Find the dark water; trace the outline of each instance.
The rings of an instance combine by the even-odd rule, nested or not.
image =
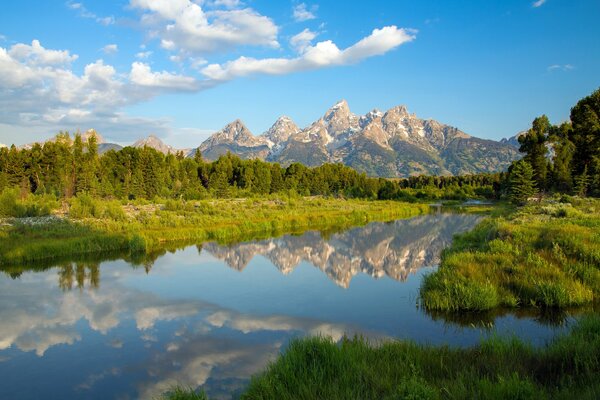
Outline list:
[[[36,272],[29,271],[0,275],[0,399],[120,399],[153,398],[176,383],[190,387],[203,386],[209,394],[217,398],[241,391],[251,375],[258,372],[283,349],[290,338],[306,335],[325,334],[338,339],[343,335],[359,333],[374,339],[407,338],[426,343],[473,344],[489,334],[516,335],[540,344],[565,328],[556,319],[514,314],[474,316],[429,315],[415,306],[421,277],[438,265],[441,250],[449,245],[453,234],[471,229],[480,219],[475,215],[435,214],[389,223],[374,223],[339,233],[324,235],[316,232],[227,246],[207,244],[168,253],[142,265],[121,260],[90,263],[68,263]]]

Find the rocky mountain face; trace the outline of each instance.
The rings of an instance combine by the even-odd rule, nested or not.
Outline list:
[[[402,106],[395,107],[385,112],[374,110],[362,116],[352,113],[346,101],[342,100],[332,107],[319,119],[302,130],[289,117],[281,117],[267,132],[255,137],[241,121],[236,120],[203,142],[199,148],[206,159],[213,160],[229,151],[243,158],[258,158],[287,165],[297,161],[309,166],[317,166],[327,162],[343,163],[371,176],[400,177],[423,174],[444,175],[502,171],[507,168],[513,160],[520,158],[518,151],[511,143],[475,138],[453,127],[431,120],[422,120]]]
[[[174,154],[178,151],[171,146],[166,144],[159,138],[154,135],[151,135],[143,139],[140,139],[133,143],[131,147],[140,148],[147,147],[152,148],[164,154],[170,154],[168,153]]]
[[[214,160],[229,151],[244,159],[249,159],[258,158],[264,160],[269,153],[271,144],[267,138],[263,136],[255,137],[245,125],[238,119],[224,127],[224,128],[212,135],[200,145],[199,149],[206,160]],[[196,148],[187,153],[192,157],[196,150]]]
[[[500,140],[500,143],[505,144],[511,145],[517,148],[517,150],[520,146],[520,144],[517,139],[521,136],[525,135],[527,132],[527,130],[520,132],[513,136],[508,138],[504,138]]]
[[[255,256],[260,255],[271,261],[274,266],[284,274],[289,274],[304,260],[325,273],[337,285],[345,288],[349,287],[352,278],[361,272],[376,278],[387,276],[394,280],[403,281],[420,268],[439,264],[441,251],[451,243],[453,235],[470,229],[482,218],[475,215],[439,214],[424,216],[387,223],[374,223],[329,236],[326,240],[319,232],[308,232],[300,236],[287,235],[282,237],[261,241],[222,246],[212,243],[205,244],[202,249],[228,264],[232,269],[243,270]]]

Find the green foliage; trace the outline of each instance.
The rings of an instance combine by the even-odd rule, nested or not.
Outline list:
[[[519,150],[526,154],[524,160],[532,167],[533,177],[540,190],[545,189],[547,184],[547,162],[546,160],[548,136],[551,126],[547,117],[544,115],[535,119],[532,124],[532,128],[528,130],[525,135],[519,136],[518,140],[521,145]]]
[[[451,247],[444,251],[439,269],[423,279],[420,294],[422,303],[427,309],[452,311],[465,310],[488,310],[499,306],[512,307],[536,306],[561,308],[592,303],[600,294],[600,238],[597,233],[600,222],[600,200],[574,199],[572,203],[550,203],[528,207],[486,220],[472,231],[457,237]]]
[[[532,166],[535,184],[540,191],[550,190],[562,193],[572,193],[582,196],[590,194],[594,196],[600,196],[600,88],[581,100],[571,109],[570,121],[557,126],[551,126],[546,116],[536,118],[527,133],[519,137],[520,151],[525,154],[524,160]],[[554,156],[551,161],[547,159],[548,149],[547,145],[552,145]],[[513,163],[513,170],[517,163]]]
[[[167,243],[176,242],[193,244],[209,240],[225,242],[262,238],[312,229],[361,225],[374,220],[387,221],[427,213],[429,209],[428,205],[383,201],[350,200],[326,198],[301,198],[294,195],[282,197],[278,196],[262,197],[254,199],[228,199],[193,201],[166,199],[151,203],[144,200],[131,201],[124,205],[115,200],[102,200],[83,193],[70,200],[69,219],[52,219],[42,224],[35,222],[10,225],[0,229],[0,264],[13,264],[95,252],[124,251],[134,254],[145,254],[164,248]]]
[[[29,217],[36,217],[49,215],[53,209],[58,207],[58,203],[53,196],[33,196],[27,195],[24,200],[19,198],[19,191],[16,189],[10,189],[6,188],[0,194],[0,217],[14,217],[18,218]]]
[[[509,199],[516,204],[525,204],[528,198],[532,196],[535,192],[534,170],[528,162],[524,160],[521,160],[513,164],[509,177]]]

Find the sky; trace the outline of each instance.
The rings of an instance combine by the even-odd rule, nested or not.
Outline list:
[[[75,132],[94,128],[108,141],[126,144],[153,133],[177,148],[195,148],[212,133],[239,117],[255,135],[266,131],[280,115],[289,115],[301,128],[320,118],[335,102],[346,98],[353,113],[364,114],[375,108],[383,110],[405,104],[411,113],[455,126],[474,136],[498,140],[528,128],[535,117],[545,113],[554,124],[568,119],[570,109],[577,101],[600,87],[600,0],[456,0],[452,1],[402,0],[339,1],[331,0],[118,0],[20,1],[0,4],[0,143],[20,145],[46,139],[61,131]]]

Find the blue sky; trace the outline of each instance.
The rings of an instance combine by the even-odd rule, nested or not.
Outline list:
[[[555,124],[568,118],[570,107],[600,86],[600,2],[594,0],[402,1],[314,1],[212,0],[29,1],[3,2],[0,8],[0,143],[22,144],[51,137],[59,130],[96,129],[110,141],[127,143],[153,132],[177,147],[193,147],[235,118],[241,118],[256,135],[262,133],[281,115],[288,115],[303,127],[320,117],[332,105],[344,97],[357,115],[376,108],[384,111],[401,103],[422,118],[432,118],[483,138],[500,139],[527,128],[535,116],[546,113]]]

